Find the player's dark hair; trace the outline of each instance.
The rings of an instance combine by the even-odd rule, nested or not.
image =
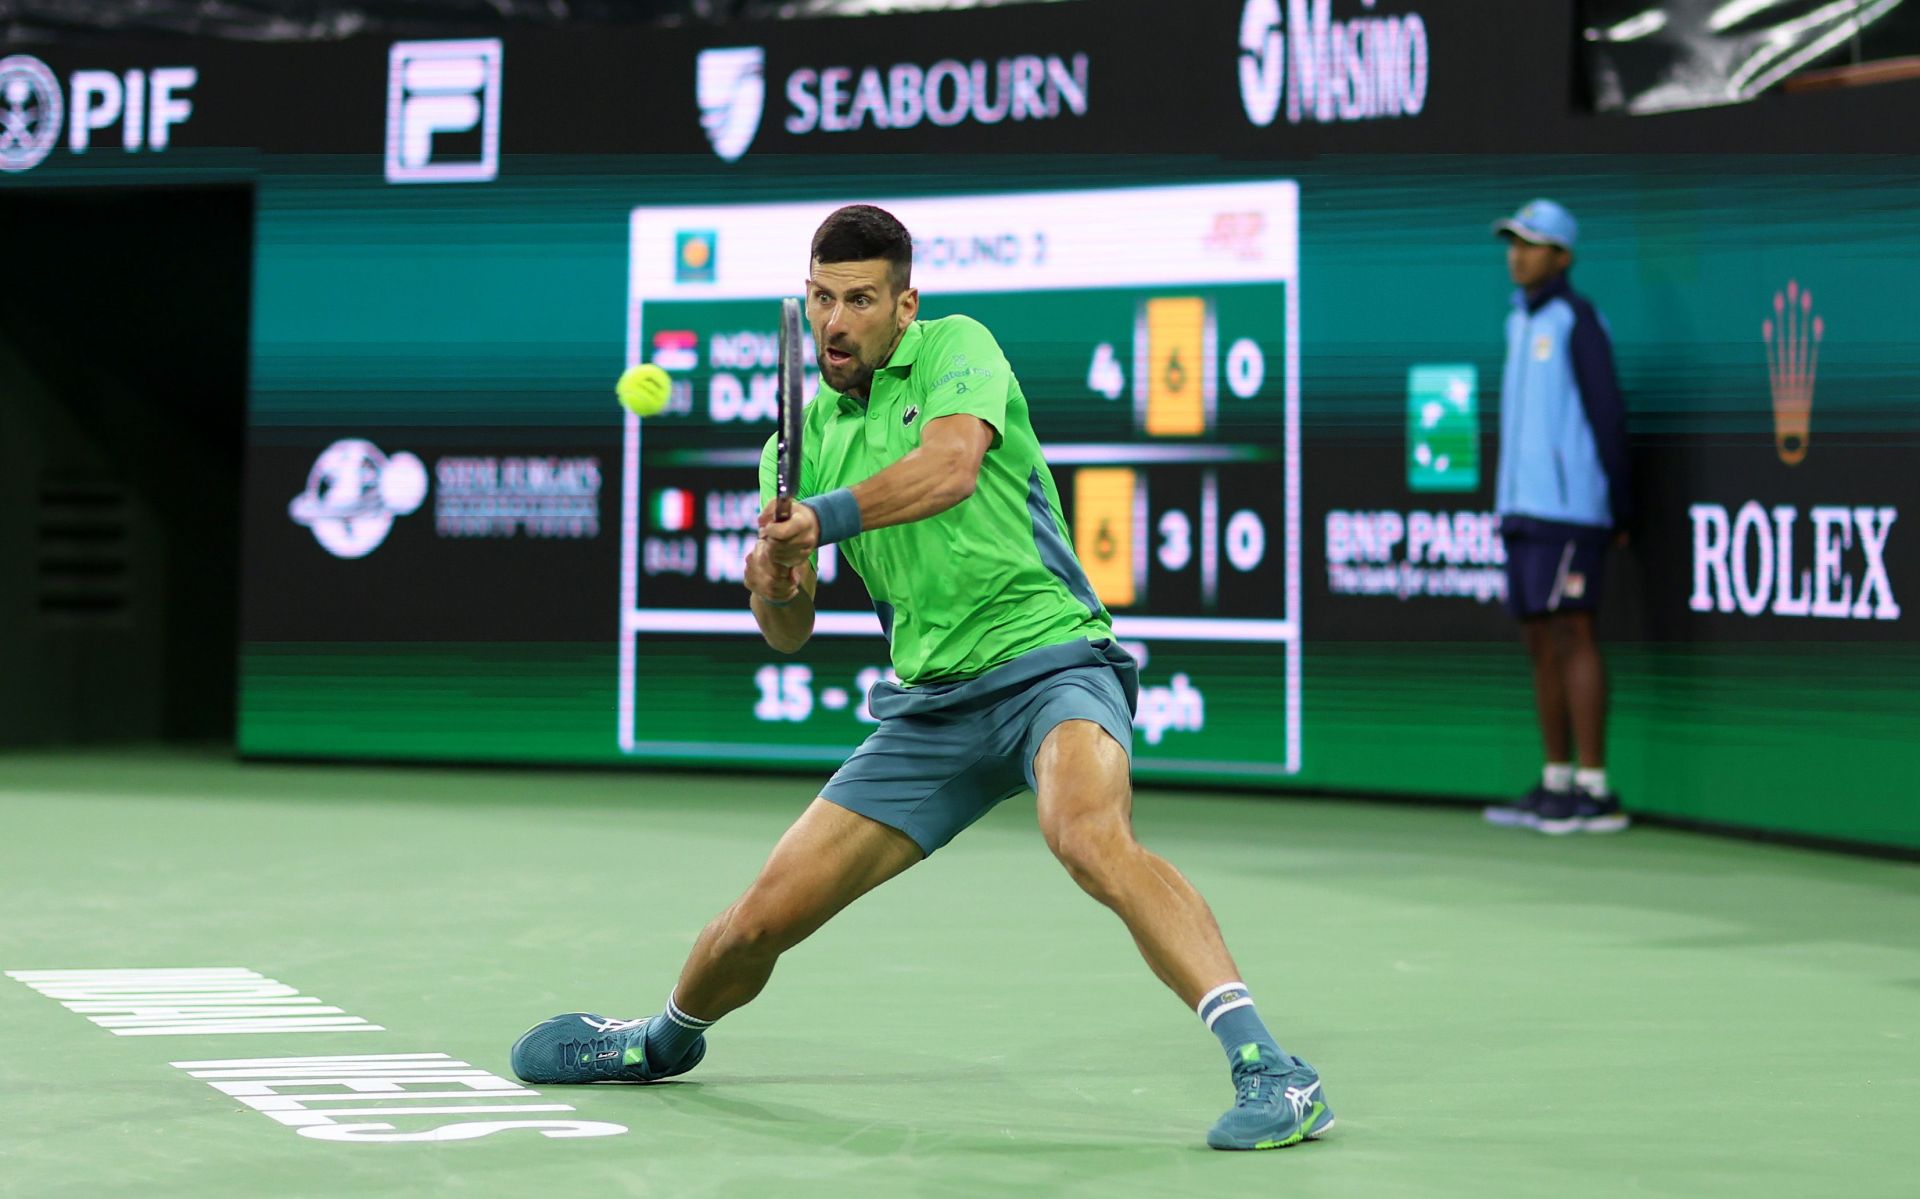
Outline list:
[[[909,287],[912,259],[912,239],[905,227],[890,213],[871,205],[849,205],[836,210],[821,223],[812,240],[811,259],[813,263],[838,263],[885,259],[889,265],[889,281],[896,295]]]

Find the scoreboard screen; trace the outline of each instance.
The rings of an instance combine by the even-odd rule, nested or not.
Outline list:
[[[1301,769],[1298,189],[1290,180],[1210,185],[980,194],[874,201],[898,216],[915,238],[914,276],[925,319],[964,312],[994,332],[1025,392],[1082,565],[1142,672],[1134,751],[1140,774],[1286,777]],[[761,640],[740,581],[759,509],[758,462],[775,417],[778,299],[803,294],[811,233],[839,201],[635,208],[631,221],[627,361],[660,364],[675,380],[665,413],[625,421],[620,530],[618,746],[634,757],[839,761],[873,726],[865,695],[889,670],[887,645],[860,579],[831,546],[822,551],[815,637],[797,656],[780,655]]]

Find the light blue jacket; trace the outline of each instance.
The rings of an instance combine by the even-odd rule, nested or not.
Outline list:
[[[1507,354],[1501,390],[1501,442],[1495,502],[1499,514],[1604,528],[1625,528],[1632,513],[1624,407],[1616,381],[1610,344],[1602,319],[1587,301],[1573,292],[1564,274],[1530,296],[1519,292],[1507,321]]]

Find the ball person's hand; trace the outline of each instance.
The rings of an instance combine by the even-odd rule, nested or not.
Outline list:
[[[797,567],[806,562],[818,547],[820,528],[818,517],[809,506],[799,503],[792,504],[788,520],[775,520],[775,501],[764,508],[757,519],[763,544],[768,546],[775,564],[782,567]]]

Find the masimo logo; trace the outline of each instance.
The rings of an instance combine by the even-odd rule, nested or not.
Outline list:
[[[193,102],[177,94],[191,89],[199,80],[196,67],[135,68],[121,73],[99,70],[77,70],[69,77],[70,112],[57,77],[45,62],[28,54],[0,58],[0,172],[17,173],[32,169],[46,159],[60,139],[64,124],[70,153],[83,154],[93,147],[93,133],[119,125],[121,148],[126,152],[167,150],[173,126],[186,122],[193,113]]]
[[[1374,15],[1377,0],[1359,0],[1366,13],[1336,21],[1331,0],[1287,0],[1283,14],[1281,0],[1245,0],[1240,27],[1238,73],[1243,106],[1251,123],[1263,127],[1273,124],[1284,100],[1289,123],[1332,123],[1418,115],[1424,110],[1429,78],[1429,45],[1425,23],[1418,13]]]
[[[1693,571],[1689,606],[1693,611],[1833,619],[1894,621],[1902,616],[1887,568],[1887,546],[1899,511],[1892,505],[1816,505],[1809,510],[1803,525],[1799,506],[1749,500],[1734,510],[1720,503],[1691,504]],[[1795,467],[1808,456],[1814,383],[1825,321],[1814,313],[1812,296],[1795,280],[1772,297],[1772,315],[1762,325],[1778,459]]]
[[[915,128],[924,122],[944,128],[970,122],[984,125],[1086,116],[1088,109],[1090,58],[1083,52],[1064,56],[1023,54],[991,60],[942,59],[929,65],[904,62],[886,66],[799,67],[787,74],[783,91],[789,106],[783,127],[792,135]],[[766,98],[764,48],[732,47],[702,51],[697,60],[696,87],[701,123],[716,153],[727,162],[740,159],[757,134]]]

